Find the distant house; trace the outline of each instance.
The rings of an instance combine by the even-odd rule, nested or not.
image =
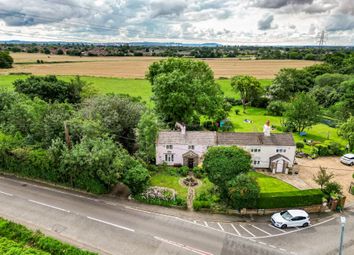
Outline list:
[[[244,149],[250,153],[252,157],[252,164],[254,168],[263,169],[269,169],[274,173],[288,173],[288,169],[294,166],[296,147],[292,134],[288,133],[270,133],[270,127],[268,122],[264,127],[264,133],[223,132],[223,133],[208,131],[186,131],[185,127],[179,124],[180,131],[160,131],[158,137],[156,147],[156,163],[159,165],[165,163],[172,166],[179,166],[184,165],[192,168],[201,164],[205,153],[210,146],[238,146]]]

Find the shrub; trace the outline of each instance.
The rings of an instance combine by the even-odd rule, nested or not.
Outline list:
[[[296,148],[301,151],[304,147],[304,143],[302,142],[296,142]]]
[[[13,59],[9,54],[8,52],[4,52],[0,51],[0,68],[12,68],[13,60]]]
[[[193,209],[196,211],[198,211],[203,208],[208,209],[212,208],[211,207],[211,203],[210,201],[206,201],[194,200],[193,203]]]
[[[206,174],[203,168],[201,167],[194,167],[192,171],[193,171],[194,176],[199,179],[203,179],[202,178],[206,177]]]
[[[282,116],[285,111],[286,110],[285,105],[282,101],[273,101],[269,103],[267,107],[267,112],[269,115],[276,116]]]
[[[325,184],[323,191],[326,195],[337,194],[342,194],[342,186],[338,183],[334,181],[330,182],[329,182]]]
[[[232,105],[233,106],[235,106],[242,105],[242,104],[241,100],[237,99],[233,97],[226,97],[225,96],[224,101]]]
[[[351,194],[353,194],[354,196],[354,186],[352,186],[351,189]]]
[[[188,175],[190,170],[187,166],[183,166],[178,168],[177,169],[178,174],[184,177]]]
[[[323,195],[324,195],[320,189],[311,189],[309,190],[304,190],[284,192],[262,193],[261,192],[258,204],[258,208],[262,209],[281,208],[288,208],[297,207],[308,206],[316,204],[321,204]]]
[[[144,166],[138,165],[130,169],[124,174],[123,183],[125,183],[130,189],[133,195],[138,194],[144,191],[147,187],[149,182],[150,176],[148,170],[143,167]]]
[[[249,208],[256,208],[258,201],[260,190],[259,186],[256,180],[252,177],[245,174],[241,174],[232,180],[228,182],[228,189],[229,203],[232,207],[236,209]]]
[[[251,158],[250,154],[241,148],[234,146],[227,147],[221,146],[209,148],[206,154],[203,163],[203,167],[208,176],[209,180],[213,183],[218,186],[223,196],[226,197],[228,192],[227,182],[242,173],[247,173],[251,168]]]
[[[35,249],[42,250],[42,253],[27,253],[23,252],[13,253],[12,254],[46,254],[48,253],[54,255],[92,255],[97,254],[91,252],[85,251],[72,246],[61,242],[50,237],[45,237],[42,233],[38,232],[33,232],[21,225],[4,220],[0,218],[0,236],[7,238],[7,239],[12,240],[24,246],[30,246]]]
[[[239,115],[240,111],[240,109],[235,109],[235,114],[238,115]]]
[[[259,108],[267,108],[268,104],[269,106],[269,102],[270,100],[266,97],[260,97],[258,98],[257,98],[251,101],[251,106]]]

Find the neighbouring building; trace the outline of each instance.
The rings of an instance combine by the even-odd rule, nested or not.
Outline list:
[[[201,131],[186,131],[185,125],[177,124],[181,131],[161,131],[158,135],[156,147],[156,163],[159,165],[165,163],[172,166],[179,166],[184,165],[192,168],[201,164],[205,153],[210,146],[238,146],[244,149],[250,153],[252,157],[252,164],[254,168],[263,169],[269,169],[274,173],[288,173],[289,168],[293,167],[295,159],[296,146],[293,137],[291,133],[271,133],[269,122],[264,125],[263,133],[257,132],[248,133],[240,132],[223,132]]]

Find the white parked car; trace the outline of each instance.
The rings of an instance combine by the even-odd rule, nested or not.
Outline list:
[[[308,213],[302,210],[289,210],[285,211],[281,211],[283,212],[273,214],[271,218],[271,221],[274,226],[283,229],[289,227],[306,227],[310,225],[310,219]]]
[[[344,164],[353,166],[354,164],[354,154],[346,154],[340,158],[340,161]]]

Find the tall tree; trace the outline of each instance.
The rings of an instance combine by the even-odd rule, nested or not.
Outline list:
[[[317,123],[319,118],[320,110],[319,106],[314,97],[306,93],[302,92],[297,94],[287,106],[284,115],[286,119],[286,124],[294,128],[296,131],[301,132],[306,128],[308,128]]]
[[[246,106],[254,100],[258,99],[261,95],[263,92],[263,90],[259,81],[254,77],[246,75],[243,75],[239,76],[234,76],[231,80],[231,85],[235,91],[239,92],[240,94],[243,107],[243,112],[247,111],[246,110]]]
[[[146,77],[152,85],[153,96],[152,99],[154,101],[156,112],[160,118],[171,126],[175,125],[175,122],[181,122],[188,124],[198,122],[202,115],[215,119],[220,118],[223,107],[223,95],[219,85],[215,82],[212,71],[206,63],[201,61],[195,61],[190,59],[176,58],[171,58],[154,63],[150,66]]]
[[[354,148],[354,118],[352,115],[347,121],[340,126],[339,131],[339,135],[348,141],[349,149],[351,152]]]
[[[13,59],[9,54],[8,52],[1,52],[0,50],[0,68],[11,68],[13,63]]]
[[[147,162],[153,162],[155,159],[156,151],[155,146],[158,130],[158,124],[156,116],[150,111],[146,111],[142,116],[138,124],[137,129],[137,133],[138,153],[137,151],[138,156]]]

